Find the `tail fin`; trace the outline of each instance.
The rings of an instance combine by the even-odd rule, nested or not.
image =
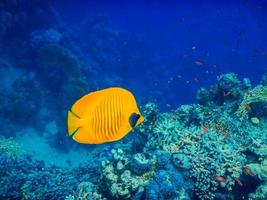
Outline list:
[[[80,127],[81,129],[82,121],[79,116],[74,113],[70,110],[69,112],[68,110],[67,121],[67,127],[68,135],[72,137],[79,129]]]

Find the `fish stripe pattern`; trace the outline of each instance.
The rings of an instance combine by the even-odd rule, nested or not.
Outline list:
[[[68,134],[76,141],[82,143],[93,144],[97,144],[119,140],[132,130],[129,120],[132,114],[137,114],[141,115],[133,95],[129,91],[122,88],[110,88],[90,93],[84,96],[75,102],[71,108],[68,112]],[[137,124],[139,124],[144,120],[142,116]],[[72,114],[71,110],[78,115]],[[74,135],[74,131],[76,131]]]

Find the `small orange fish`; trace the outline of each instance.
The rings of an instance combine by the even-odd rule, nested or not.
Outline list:
[[[223,96],[226,97],[230,95],[231,95],[231,91],[227,91],[229,92],[223,92]]]
[[[182,75],[177,75],[176,78],[178,79],[182,79]]]
[[[243,169],[246,174],[250,176],[254,176],[254,174],[250,168],[246,166],[243,166]]]
[[[241,187],[243,186],[243,184],[241,180],[240,179],[236,179],[236,183]]]
[[[214,179],[218,182],[228,183],[227,182],[227,181],[224,177],[220,176],[215,176]]]
[[[206,126],[203,127],[203,132],[206,133],[208,132],[209,128]]]
[[[194,82],[197,83],[199,83],[199,79],[198,78],[194,78]]]
[[[171,104],[167,103],[165,104],[167,108],[171,108],[172,107]]]
[[[246,105],[245,106],[246,111],[247,110],[251,110],[252,109],[250,105],[248,104]]]
[[[231,134],[229,133],[225,133],[225,137],[228,138],[232,137],[231,136]]]
[[[199,66],[203,66],[204,65],[202,61],[198,60],[197,61],[196,59],[195,64]]]

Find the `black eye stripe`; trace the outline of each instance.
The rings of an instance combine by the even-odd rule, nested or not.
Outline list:
[[[135,126],[137,122],[140,117],[140,114],[134,113],[132,113],[129,119],[129,122],[132,128],[135,127]]]

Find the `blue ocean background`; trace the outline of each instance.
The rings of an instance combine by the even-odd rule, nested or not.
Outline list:
[[[98,1],[0,0],[0,118],[1,122],[0,141],[0,199],[91,199],[218,199],[267,199],[267,60],[267,2],[263,0],[207,1]],[[66,134],[66,114],[75,101],[84,95],[97,90],[115,86],[125,88],[133,93],[146,121],[120,141],[98,145],[79,144]]]

